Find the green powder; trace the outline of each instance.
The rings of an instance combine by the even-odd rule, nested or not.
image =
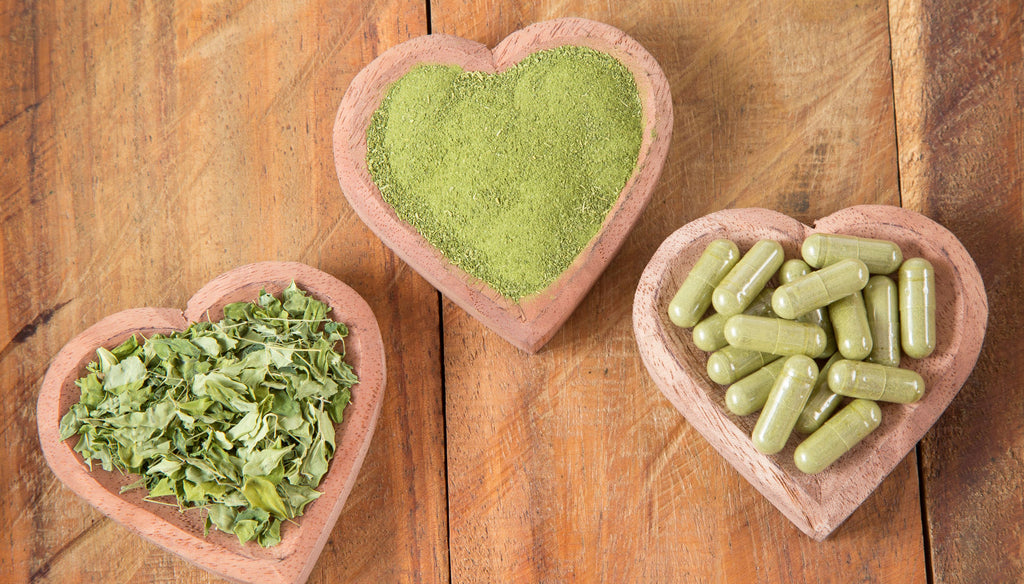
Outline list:
[[[368,131],[367,166],[384,199],[409,223],[456,265],[484,281],[505,297],[515,300],[540,292],[566,270],[597,232],[636,165],[642,137],[641,105],[635,80],[627,68],[611,56],[585,47],[565,46],[533,54],[505,72],[493,75],[442,65],[418,65],[393,84],[372,119]]]

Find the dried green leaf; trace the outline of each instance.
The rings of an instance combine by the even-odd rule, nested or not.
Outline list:
[[[282,518],[290,518],[287,510],[280,496],[277,491],[275,484],[265,477],[257,476],[249,477],[242,488],[242,492],[248,502],[252,506],[274,514]]]

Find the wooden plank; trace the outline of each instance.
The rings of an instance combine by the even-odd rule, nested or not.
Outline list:
[[[105,520],[57,483],[41,458],[35,433],[34,401],[48,360],[70,337],[105,315],[132,306],[179,306],[208,279],[237,265],[265,259],[302,260],[341,278],[364,296],[375,311],[388,346],[389,382],[377,432],[353,493],[310,581],[446,581],[448,572],[438,305],[436,292],[401,263],[352,214],[339,189],[333,163],[331,135],[336,109],[351,77],[381,50],[426,31],[424,3],[408,0],[322,2],[131,3],[97,4],[49,0],[37,3],[5,3],[16,45],[3,44],[20,66],[0,68],[5,106],[0,136],[0,352],[0,431],[6,447],[0,451],[0,580],[18,582],[208,582],[214,579]]]
[[[987,288],[990,311],[986,341],[974,373],[945,414],[920,444],[921,464],[932,572],[936,583],[1007,582],[1024,580],[1024,457],[1024,395],[1019,390],[1020,343],[1017,324],[1024,319],[1024,305],[1019,301],[1024,284],[1020,266],[1024,264],[1024,141],[1024,9],[1018,1],[959,2],[942,0],[890,0],[895,97],[903,203],[941,222],[957,235],[977,262]]]
[[[765,206],[807,221],[855,203],[899,203],[885,2],[812,4],[687,1],[599,5],[583,2],[521,3],[482,1],[431,4],[433,30],[494,44],[510,32],[532,22],[565,15],[590,17],[617,26],[641,42],[660,62],[673,86],[676,126],[668,163],[647,212],[603,277],[551,343],[535,357],[522,354],[447,301],[443,310],[452,579],[458,582],[615,581],[771,582],[832,581],[838,569],[849,578],[922,583],[925,571],[915,456],[908,457],[832,538],[819,545],[803,535],[723,461],[654,387],[640,362],[631,330],[630,309],[637,278],[658,244],[677,227],[703,214],[729,206]]]

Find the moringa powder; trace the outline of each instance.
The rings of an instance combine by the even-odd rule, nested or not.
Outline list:
[[[557,279],[596,234],[637,164],[643,126],[640,99],[633,75],[621,62],[604,53],[584,47],[564,46],[532,54],[507,71],[497,74],[468,71],[449,65],[418,65],[393,84],[371,119],[367,137],[367,168],[387,203],[452,262],[515,302],[541,291]]]

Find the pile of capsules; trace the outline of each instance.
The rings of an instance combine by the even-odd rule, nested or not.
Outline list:
[[[936,343],[934,268],[925,258],[904,259],[898,244],[888,241],[841,235],[813,234],[806,238],[801,247],[802,258],[785,261],[783,247],[776,241],[760,240],[742,257],[735,243],[721,238],[709,244],[668,306],[670,320],[679,327],[691,328],[695,346],[711,353],[707,361],[708,376],[718,384],[729,385],[725,395],[726,408],[740,417],[761,411],[751,436],[755,449],[771,455],[783,449],[793,431],[807,436],[794,451],[794,463],[804,474],[820,473],[881,424],[881,410],[876,402],[913,403],[923,397],[924,381],[917,372],[899,368],[901,351],[913,359],[931,355]],[[700,320],[711,304],[717,312]],[[776,274],[780,285],[774,289],[768,286]],[[854,398],[840,410],[844,397]],[[898,283],[887,275],[898,271]],[[814,359],[827,359],[820,369]]]

